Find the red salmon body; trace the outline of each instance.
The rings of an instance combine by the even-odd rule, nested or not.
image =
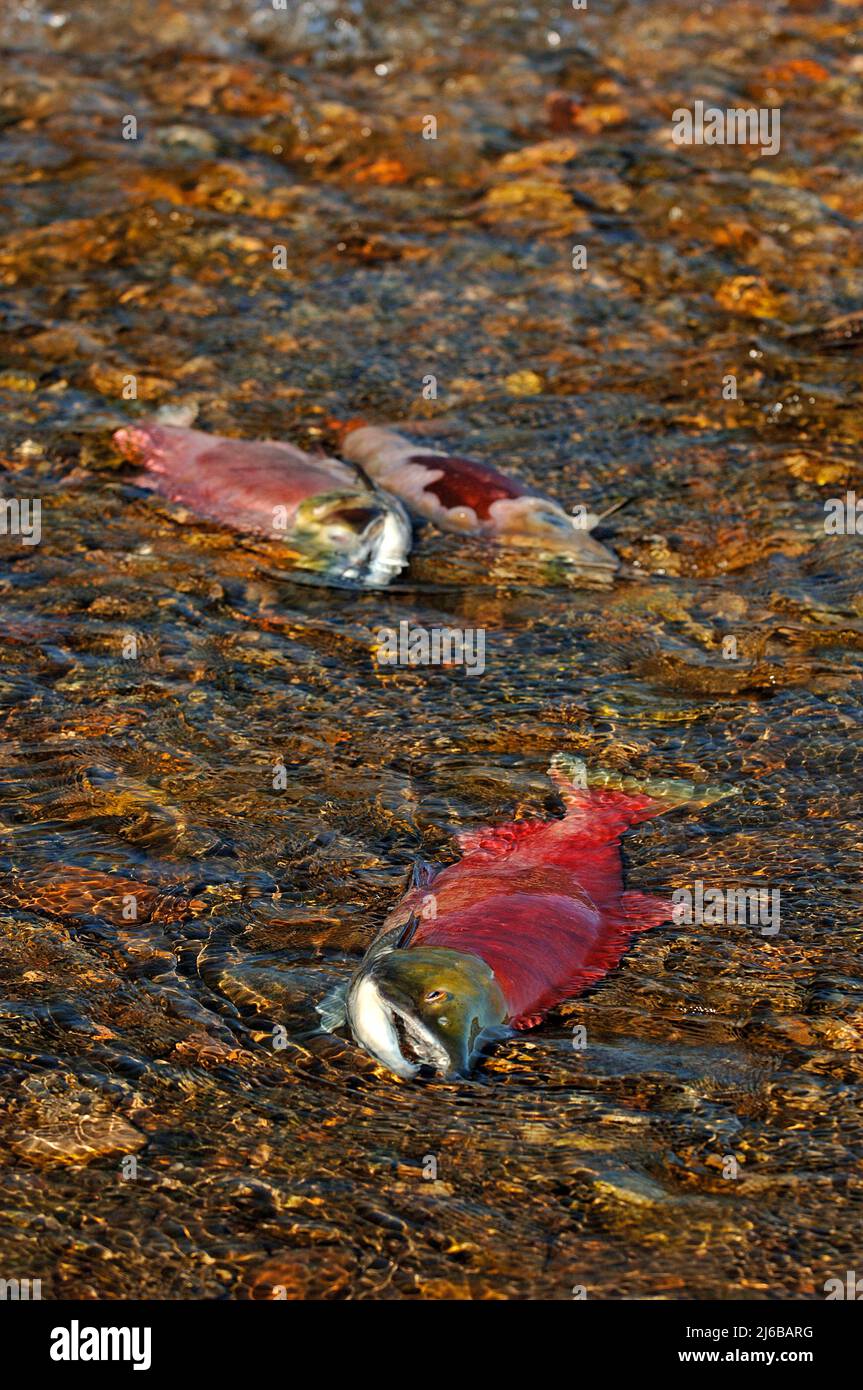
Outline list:
[[[413,889],[388,919],[384,931],[415,913],[420,918],[410,948],[441,946],[478,956],[490,966],[506,1001],[511,1025],[531,1027],[547,1010],[597,981],[618,963],[635,933],[671,920],[671,901],[624,890],[620,839],[625,830],[689,800],[705,805],[723,792],[671,782],[649,784],[644,790],[625,786],[577,786],[581,768],[572,760],[558,755],[550,768],[568,809],[562,821],[520,821],[458,836],[463,858],[440,871],[428,884]]]
[[[620,842],[624,830],[681,803],[709,804],[727,791],[680,782],[654,781],[642,785],[613,773],[598,773],[589,779],[583,764],[564,754],[556,754],[548,770],[567,807],[562,820],[524,820],[458,835],[463,858],[437,873],[428,865],[416,866],[413,886],[387,919],[345,989],[342,1013],[330,998],[318,1010],[332,1027],[343,1018],[359,1045],[403,1080],[424,1076],[467,1077],[485,1051],[511,1029],[535,1026],[549,1009],[602,978],[620,960],[634,933],[672,918],[670,901],[624,890]]]
[[[124,455],[147,470],[137,479],[138,485],[158,492],[206,519],[230,525],[234,529],[265,535],[277,534],[274,520],[282,510],[287,518],[292,518],[303,500],[341,488],[357,488],[356,472],[336,459],[311,456],[287,443],[274,441],[248,441],[211,435],[201,431],[147,422],[116,431],[114,439]]]

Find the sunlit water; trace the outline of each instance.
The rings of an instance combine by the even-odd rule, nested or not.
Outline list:
[[[0,537],[0,714],[3,766],[0,808],[3,1276],[42,1278],[44,1297],[544,1297],[815,1297],[859,1260],[863,1019],[859,877],[861,536],[825,536],[824,502],[860,485],[860,349],[822,326],[860,306],[863,116],[858,6],[808,3],[551,5],[353,3],[144,3],[35,5],[3,12],[0,421],[4,496],[42,499],[41,544]],[[455,829],[561,809],[544,772],[556,748],[617,769],[732,782],[738,797],[647,825],[626,842],[630,887],[759,884],[782,892],[778,935],[747,925],[672,925],[644,934],[609,979],[497,1053],[474,1084],[399,1084],[347,1043],[316,1033],[315,1003],[348,972],[401,892],[413,856],[451,860]],[[356,594],[295,582],[272,550],[181,515],[135,490],[110,443],[111,429],[165,405],[191,407],[205,430],[332,446],[336,422],[362,416],[507,467],[573,506],[627,504],[608,519],[628,576],[603,593],[426,530],[396,592]],[[373,658],[376,631],[405,619],[486,629],[486,671],[383,669]],[[670,113],[695,101],[782,108],[782,150],[674,146]]]

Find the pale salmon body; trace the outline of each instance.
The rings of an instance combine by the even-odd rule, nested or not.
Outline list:
[[[289,444],[271,441],[255,442],[226,438],[187,428],[151,423],[119,429],[113,438],[124,455],[145,468],[136,483],[169,499],[201,517],[249,534],[286,542],[296,553],[299,565],[331,578],[373,586],[384,585],[405,567],[411,539],[410,525],[401,503],[375,489],[351,467],[334,458],[312,456]]]
[[[589,519],[569,515],[559,504],[517,480],[480,461],[425,448],[388,429],[364,426],[345,433],[341,446],[345,457],[361,466],[380,486],[401,499],[409,509],[443,530],[472,535],[569,559],[573,564],[600,577],[610,577],[618,567],[615,555],[589,535]]]

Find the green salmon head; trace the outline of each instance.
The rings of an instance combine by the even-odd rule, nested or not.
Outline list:
[[[398,500],[377,492],[363,492],[358,490],[320,494],[306,499],[299,505],[294,521],[294,536],[315,568],[331,577],[372,587],[383,587],[405,567],[411,543],[411,528],[406,512]]]
[[[412,949],[389,949],[364,962],[351,982],[347,997],[347,1017],[355,1039],[365,1050],[402,1078],[409,1079],[430,1072],[445,1077],[468,1076],[485,1043],[505,1034],[506,1004],[491,968],[478,956],[443,947],[419,947]]]
[[[568,515],[558,504],[546,499],[529,496],[517,499],[509,505],[506,517],[502,516],[500,539],[508,544],[529,546],[553,556],[559,556],[571,561],[575,566],[610,577],[618,567],[618,560],[614,553],[592,538],[587,526],[580,526],[575,517]]]

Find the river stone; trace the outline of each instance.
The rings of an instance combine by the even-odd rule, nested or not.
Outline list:
[[[14,1137],[10,1146],[18,1155],[34,1163],[50,1165],[60,1163],[83,1164],[110,1154],[132,1154],[147,1143],[146,1135],[121,1117],[109,1114],[71,1117],[68,1122],[53,1122]]]

